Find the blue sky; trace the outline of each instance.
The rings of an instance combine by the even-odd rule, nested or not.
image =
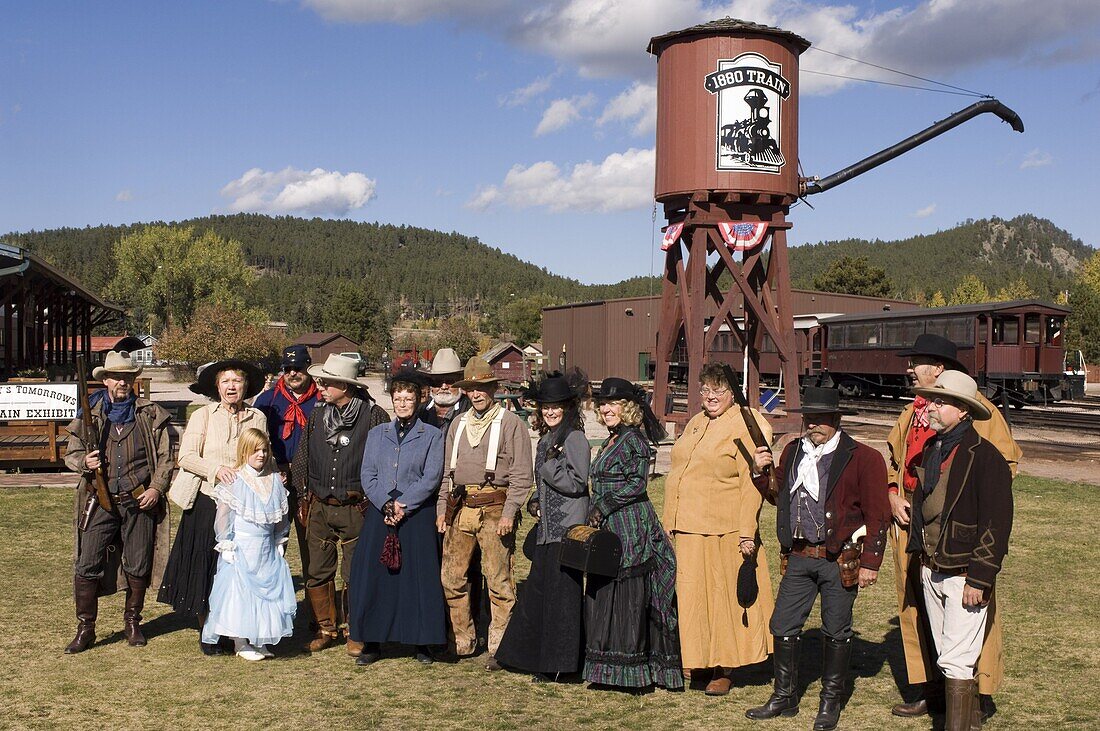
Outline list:
[[[649,37],[728,15],[797,31],[819,47],[995,96],[1020,114],[1028,130],[1021,136],[987,114],[881,168],[792,209],[792,244],[850,237],[893,239],[951,227],[964,219],[1033,213],[1050,219],[1090,245],[1100,244],[1096,177],[1100,164],[1100,4],[1091,0],[934,0],[915,3],[667,0],[234,0],[230,2],[13,2],[0,4],[0,231],[178,219],[240,210],[406,224],[466,234],[560,274],[600,283],[661,270],[653,242],[664,219],[651,223],[655,60],[645,52]],[[972,103],[971,98],[858,83],[802,73],[800,160],[805,173],[825,176]],[[810,49],[801,58],[801,69],[914,83]]]

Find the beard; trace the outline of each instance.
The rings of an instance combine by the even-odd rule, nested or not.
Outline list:
[[[457,403],[461,396],[461,392],[453,389],[452,390],[445,392],[441,390],[432,394],[432,398],[435,404],[439,406],[445,406],[450,407]]]

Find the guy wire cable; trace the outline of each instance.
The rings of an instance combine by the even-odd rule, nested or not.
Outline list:
[[[942,86],[977,97],[988,98],[994,98],[987,94],[983,94],[957,86],[912,74],[824,49],[819,47],[811,46],[810,49],[830,55],[866,65],[886,71],[940,86]],[[889,82],[878,82],[874,80],[850,77],[822,72],[810,71],[812,73],[869,82],[889,84]],[[910,87],[914,89],[923,87]],[[923,90],[934,91],[930,89]]]

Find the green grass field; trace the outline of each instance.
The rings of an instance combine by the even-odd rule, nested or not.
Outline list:
[[[699,689],[676,694],[659,691],[640,697],[589,690],[582,684],[532,684],[526,675],[486,672],[478,660],[420,666],[408,656],[389,656],[369,668],[357,669],[340,646],[314,656],[296,654],[304,633],[277,646],[278,659],[252,664],[233,657],[205,658],[197,652],[197,632],[156,603],[147,605],[145,631],[150,641],[146,648],[130,648],[122,638],[121,594],[101,601],[97,645],[78,657],[61,653],[75,630],[71,592],[71,492],[57,489],[6,489],[0,493],[0,616],[4,625],[0,638],[0,728],[277,728],[310,729],[413,728],[568,729],[572,728],[803,729],[811,727],[819,689],[820,659],[816,616],[811,617],[801,668],[808,686],[799,717],[754,724],[743,717],[744,708],[764,702],[770,691],[770,663],[735,672],[735,689],[725,698],[706,698]],[[1093,687],[1100,675],[1100,582],[1095,581],[1100,553],[1093,528],[1100,510],[1100,491],[1083,485],[1021,477],[1015,483],[1016,520],[1009,558],[998,586],[1006,625],[1007,680],[997,699],[999,710],[989,729],[1100,729],[1100,696]],[[888,708],[899,699],[895,680],[904,675],[889,555],[876,588],[862,592],[856,605],[855,692],[841,719],[844,729],[927,729],[929,721],[893,719]],[[775,559],[774,509],[765,505],[762,518],[769,556]],[[526,561],[517,555],[517,578],[527,573]],[[660,505],[661,481],[650,487],[656,504]],[[297,552],[292,546],[289,561],[297,574]]]

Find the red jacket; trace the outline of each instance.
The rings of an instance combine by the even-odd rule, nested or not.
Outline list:
[[[860,562],[862,567],[877,571],[883,559],[886,543],[886,533],[892,518],[888,498],[886,465],[884,459],[875,449],[856,442],[848,434],[841,432],[839,445],[834,453],[825,490],[826,548],[830,554],[839,554],[843,545],[861,525],[865,525],[867,530]],[[779,492],[776,500],[777,512],[777,533],[783,552],[791,550],[790,507],[791,487],[794,483],[797,465],[801,455],[801,439],[790,442],[785,449],[779,463]]]

